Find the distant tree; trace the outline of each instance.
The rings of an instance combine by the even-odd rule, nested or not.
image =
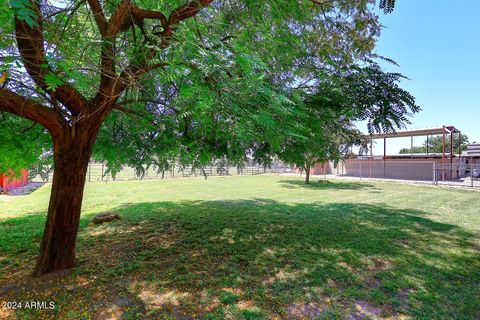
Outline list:
[[[331,160],[338,162],[348,150],[348,146],[354,143],[359,143],[361,139],[359,131],[354,128],[348,115],[349,109],[343,102],[344,98],[340,96],[336,96],[336,92],[324,92],[320,94],[309,97],[304,102],[307,113],[299,117],[297,132],[293,133],[286,139],[279,156],[282,160],[295,166],[305,172],[305,184],[310,184],[310,172],[312,167],[317,163]]]
[[[422,146],[414,146],[412,150],[412,148],[404,148],[400,149],[399,154],[409,154],[413,153],[417,154],[426,153],[426,148]]]
[[[409,122],[407,115],[421,110],[415,103],[413,96],[398,86],[398,82],[404,77],[400,74],[384,72],[377,64],[372,63],[362,68],[354,67],[350,68],[348,74],[340,74],[327,79],[320,85],[314,93],[305,97],[304,105],[301,109],[305,111],[298,118],[298,134],[292,134],[285,140],[280,157],[285,161],[291,163],[304,170],[306,174],[305,183],[309,184],[310,170],[316,163],[328,161],[338,162],[347,155],[350,146],[354,144],[366,146],[366,142],[354,125],[355,121],[367,120],[369,132],[388,131],[399,128]]]
[[[405,154],[416,153],[427,153],[427,151],[430,153],[442,153],[443,147],[442,139],[443,140],[442,136],[433,136],[425,140],[422,146],[414,146],[413,149],[409,148],[404,148],[399,151],[400,154]],[[467,135],[461,134],[461,151],[465,151],[469,142],[469,138]],[[459,148],[459,138],[456,134],[454,138],[453,149],[456,154]],[[445,152],[448,153],[450,152],[450,138],[446,136],[445,143]]]

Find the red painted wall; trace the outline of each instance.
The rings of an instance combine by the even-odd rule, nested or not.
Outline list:
[[[28,170],[24,169],[22,169],[22,173],[20,177],[11,178],[14,174],[14,172],[10,170],[6,173],[2,174],[0,172],[0,189],[4,192],[24,185],[28,183]]]

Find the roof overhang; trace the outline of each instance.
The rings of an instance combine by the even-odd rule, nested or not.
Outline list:
[[[467,157],[476,157],[480,156],[480,144],[469,144],[471,145],[467,145],[467,149],[466,154]]]
[[[443,126],[445,127],[440,127],[424,129],[420,129],[408,130],[392,132],[373,134],[367,135],[363,135],[363,137],[371,140],[389,138],[412,137],[417,136],[440,135],[444,133],[446,134],[457,133],[461,132],[453,126]]]

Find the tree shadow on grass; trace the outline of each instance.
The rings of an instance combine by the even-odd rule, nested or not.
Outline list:
[[[57,313],[76,312],[101,318],[118,312],[118,318],[157,319],[166,313],[175,317],[220,319],[227,316],[237,318],[324,318],[332,316],[355,319],[403,315],[421,319],[458,318],[479,318],[480,276],[479,250],[473,246],[474,235],[455,226],[426,219],[426,213],[415,210],[403,210],[383,205],[340,203],[323,204],[319,203],[301,204],[283,203],[265,199],[254,200],[139,203],[125,206],[117,210],[124,220],[98,226],[87,226],[87,217],[83,218],[78,247],[78,265],[73,274],[59,281],[58,285],[75,288],[55,295],[46,288],[30,287],[31,291],[17,294],[32,298],[33,292],[57,301],[60,307]],[[21,224],[37,226],[37,217],[26,216]],[[10,228],[8,222],[0,224],[0,237]],[[16,250],[7,250],[0,255],[12,258]],[[28,244],[29,233],[18,234]]]
[[[367,189],[376,190],[381,190],[372,184],[361,182],[347,182],[335,180],[321,179],[316,179],[312,178],[310,183],[308,185],[302,180],[284,180],[280,181],[280,182],[284,188],[293,189],[301,188],[313,190],[363,190]]]

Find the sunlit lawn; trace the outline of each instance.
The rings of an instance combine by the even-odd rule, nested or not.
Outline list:
[[[480,193],[448,189],[382,182],[333,181],[329,184],[314,183],[306,188],[297,177],[275,176],[245,176],[203,179],[197,178],[87,184],[81,228],[77,250],[78,266],[73,272],[39,279],[30,278],[43,228],[50,186],[46,185],[32,194],[19,197],[0,197],[0,301],[54,301],[55,310],[19,310],[15,312],[0,309],[0,318],[41,319],[198,319],[365,319],[369,318],[426,319],[480,319]],[[88,224],[94,214],[114,210],[123,220],[96,226]]]

